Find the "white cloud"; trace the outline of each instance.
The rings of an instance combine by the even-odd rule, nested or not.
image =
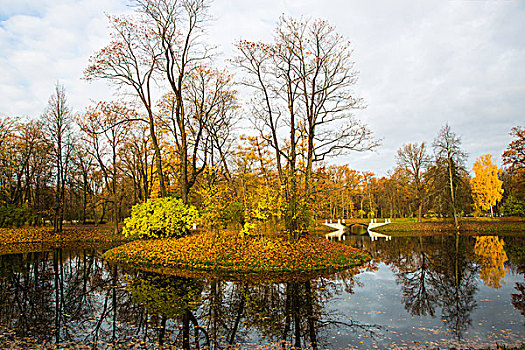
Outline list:
[[[0,27],[0,74],[3,78],[0,83],[3,94],[0,98],[0,115],[26,115],[32,117],[40,115],[44,110],[54,85],[58,81],[65,86],[71,105],[77,110],[88,104],[90,98],[105,99],[112,93],[104,84],[89,84],[81,79],[83,69],[87,66],[89,56],[97,49],[101,48],[107,40],[107,25],[104,12],[120,12],[128,10],[121,1],[64,0],[51,2],[11,2],[2,7]]]

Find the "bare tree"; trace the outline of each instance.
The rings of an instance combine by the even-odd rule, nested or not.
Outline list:
[[[126,142],[123,147],[122,158],[122,165],[124,174],[132,181],[134,189],[134,203],[144,201],[150,197],[151,187],[153,180],[153,170],[152,168],[154,156],[151,151],[149,133],[147,128],[137,125],[133,128],[130,128]]]
[[[55,91],[48,101],[48,106],[42,118],[44,122],[46,135],[51,144],[54,172],[55,170],[55,191],[54,216],[53,225],[55,232],[62,232],[62,225],[64,217],[65,186],[69,170],[71,157],[73,146],[73,134],[71,129],[72,121],[71,111],[68,105],[64,87],[57,83],[55,87]]]
[[[421,222],[422,214],[422,206],[424,195],[424,185],[423,176],[427,166],[429,165],[430,157],[427,153],[425,143],[423,142],[419,145],[410,143],[404,145],[398,149],[396,157],[397,165],[399,169],[402,169],[407,172],[410,176],[416,197],[416,201],[418,209],[418,222]]]
[[[85,134],[86,141],[90,146],[86,149],[96,161],[103,175],[104,181],[107,189],[111,195],[110,201],[113,205],[114,227],[114,232],[118,234],[118,227],[121,199],[119,182],[122,183],[122,172],[120,166],[122,155],[121,153],[128,134],[130,124],[122,122],[131,119],[129,116],[130,112],[126,107],[118,103],[108,103],[100,102],[96,107],[89,109],[79,121],[80,128]]]
[[[460,171],[464,171],[464,165],[467,155],[461,148],[461,139],[453,132],[448,124],[445,124],[441,129],[438,135],[433,142],[433,146],[437,163],[443,164],[447,171],[448,179],[448,184],[451,204],[456,228],[459,228],[457,209],[457,188],[461,180],[459,175]]]
[[[160,195],[165,197],[167,184],[161,159],[161,150],[157,138],[155,120],[169,119],[170,129],[176,144],[180,164],[179,179],[182,199],[185,203],[189,203],[189,192],[197,177],[206,166],[207,149],[211,142],[204,133],[209,130],[210,115],[217,115],[216,104],[208,105],[210,98],[202,93],[214,93],[214,91],[199,88],[206,85],[210,70],[205,68],[211,57],[211,50],[202,39],[205,25],[208,20],[207,10],[209,6],[207,0],[135,0],[136,9],[135,17],[127,19],[112,19],[113,27],[112,43],[95,55],[92,59],[92,64],[85,72],[87,79],[100,78],[112,80],[120,87],[130,87],[135,92],[146,109],[152,142],[156,155],[157,170],[160,184]],[[171,91],[161,104],[170,105],[169,111],[163,110],[156,114],[152,98],[152,83],[156,80],[162,90],[165,82]],[[199,95],[191,94],[197,86]],[[222,87],[216,86],[215,92],[219,92]]]
[[[339,155],[351,151],[362,151],[372,149],[378,145],[378,141],[373,138],[371,131],[352,116],[350,112],[354,109],[363,108],[362,100],[355,97],[352,89],[357,79],[357,72],[353,69],[352,52],[348,42],[323,20],[297,20],[282,16],[272,44],[243,41],[237,44],[239,55],[234,62],[249,76],[243,83],[256,91],[253,108],[254,122],[263,139],[271,145],[275,152],[278,173],[283,187],[286,205],[285,218],[287,229],[295,238],[297,232],[305,230],[304,223],[300,223],[299,214],[300,209],[298,194],[300,178],[304,180],[304,192],[308,202],[310,182],[314,162],[323,160],[327,157]]]
[[[236,93],[233,87],[233,80],[228,74],[201,66],[193,69],[188,73],[189,77],[183,87],[184,120],[180,119],[182,115],[177,113],[179,102],[175,93],[166,94],[161,103],[161,122],[170,132],[174,142],[179,161],[177,172],[181,175],[178,178],[181,190],[182,199],[187,203],[189,199],[189,194],[198,177],[205,169],[214,150],[218,151],[221,157],[225,157],[224,147],[225,141],[230,135],[232,121],[232,113],[236,106]],[[226,162],[224,158],[223,166],[227,168]]]
[[[208,125],[210,116],[214,111],[215,105],[209,105],[209,97],[203,94],[214,92],[205,89],[207,81],[210,76],[207,72],[206,64],[211,58],[210,49],[202,39],[205,25],[209,18],[207,12],[209,6],[207,0],[190,0],[186,1],[168,0],[137,0],[137,10],[144,15],[149,26],[154,33],[161,53],[158,66],[172,91],[164,99],[164,107],[169,106],[168,113],[163,113],[168,119],[180,159],[180,173],[179,180],[183,203],[189,203],[189,194],[197,176],[205,169],[208,141],[203,133]],[[216,93],[221,88],[217,86]]]
[[[133,119],[145,122],[149,126],[150,136],[155,153],[156,169],[158,175],[160,187],[160,196],[166,196],[165,178],[163,172],[161,152],[156,130],[154,106],[154,80],[161,57],[162,51],[156,38],[156,33],[149,27],[135,18],[110,18],[113,31],[111,35],[112,42],[90,58],[91,65],[85,70],[84,74],[87,80],[96,79],[102,79],[109,80],[120,88],[131,89],[139,99],[146,111],[146,119],[136,117]]]
[[[89,197],[93,195],[93,186],[95,181],[94,177],[95,167],[95,159],[86,149],[88,146],[87,142],[85,143],[80,140],[75,147],[72,159],[76,181],[76,186],[81,190],[81,201],[82,205],[81,216],[81,220],[82,224],[86,224],[87,220],[87,212]]]

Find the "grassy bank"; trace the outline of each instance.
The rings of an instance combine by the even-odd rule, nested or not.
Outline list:
[[[498,218],[463,218],[460,222],[459,233],[466,235],[493,234],[520,235],[525,234],[525,220],[518,218],[506,218],[502,219]],[[392,235],[400,235],[423,234],[427,235],[444,234],[450,234],[457,231],[452,220],[441,219],[425,220],[420,223],[415,221],[401,220],[398,219],[387,225],[376,228],[373,230],[380,233]]]
[[[77,242],[107,242],[120,241],[124,240],[124,236],[119,234],[117,235],[113,233],[113,228],[109,226],[72,225],[70,226],[64,226],[62,233],[54,233],[52,227],[33,227],[11,228],[0,228],[0,245],[19,243],[54,243]]]
[[[293,244],[285,235],[269,235],[241,237],[237,234],[223,234],[218,237],[202,233],[178,239],[169,238],[165,239],[135,241],[113,249],[105,253],[104,257],[111,261],[139,267],[165,267],[204,271],[223,271],[240,273],[281,272],[287,272],[292,271],[299,272],[327,270],[338,270],[362,264],[371,259],[369,254],[349,246],[331,242],[325,239],[310,236],[302,238]]]

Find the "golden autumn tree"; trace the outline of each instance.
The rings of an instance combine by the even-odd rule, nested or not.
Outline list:
[[[229,187],[227,182],[219,175],[221,169],[208,167],[204,172],[204,180],[197,192],[201,200],[201,208],[200,212],[201,216],[201,223],[205,225],[209,231],[217,235],[221,226],[226,228],[228,221],[232,218],[228,217],[229,210],[235,201],[235,197],[233,189]]]
[[[281,188],[278,177],[274,170],[274,162],[271,158],[271,153],[266,142],[255,136],[241,136],[235,155],[236,185],[236,191],[238,199],[242,203],[242,207],[244,212],[244,234],[263,225],[267,231],[269,222],[274,223],[281,217],[282,197]]]
[[[493,215],[493,206],[502,199],[503,189],[502,187],[503,181],[499,180],[498,175],[500,171],[496,164],[493,163],[491,155],[483,155],[477,159],[473,166],[473,170],[475,174],[475,177],[471,179],[472,196],[475,204],[476,209],[483,210],[490,210],[491,218]]]

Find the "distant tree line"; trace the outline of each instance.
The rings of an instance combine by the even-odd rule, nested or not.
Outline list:
[[[317,169],[317,207],[315,211],[319,218],[384,217],[402,218],[445,217],[453,218],[468,215],[525,215],[525,201],[523,159],[516,162],[511,161],[508,156],[509,152],[524,152],[516,149],[517,140],[513,141],[503,155],[503,162],[506,166],[501,170],[494,164],[491,155],[481,156],[474,164],[472,177],[465,165],[466,155],[461,148],[460,138],[454,134],[449,126],[445,125],[429,148],[425,142],[419,144],[409,143],[402,146],[398,149],[396,157],[396,167],[385,176],[379,178],[370,172],[361,172],[351,169],[346,165],[321,167]],[[512,129],[511,135],[519,137],[519,130],[523,136],[523,130],[518,127]]]

